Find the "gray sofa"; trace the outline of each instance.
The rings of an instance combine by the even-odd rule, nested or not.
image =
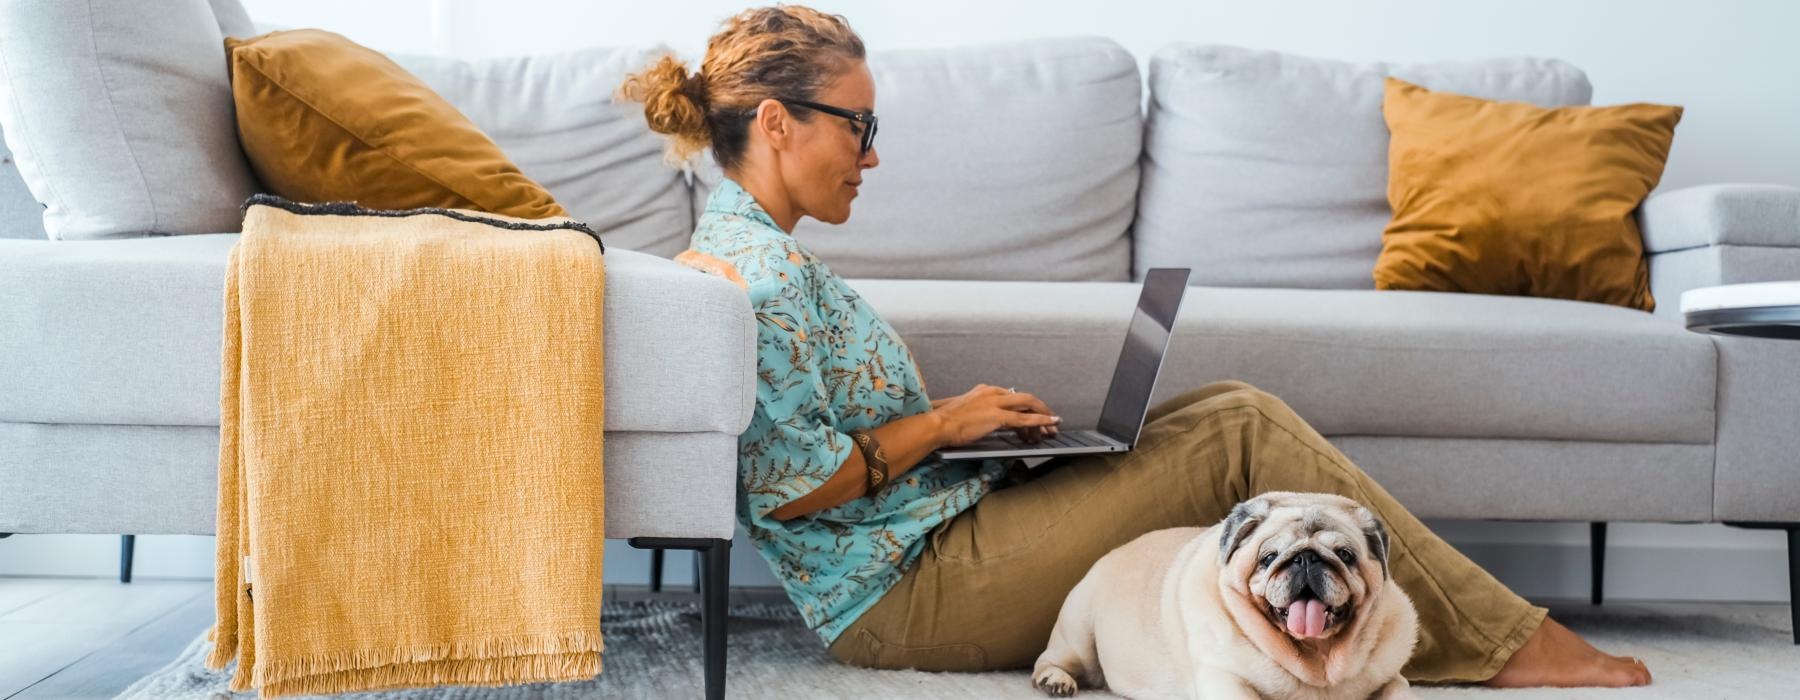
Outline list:
[[[946,50],[874,52],[882,160],[844,227],[803,222],[794,234],[844,276],[906,337],[933,396],[952,396],[981,381],[1032,390],[1078,426],[1095,421],[1143,269],[1190,266],[1196,283],[1180,315],[1156,401],[1218,379],[1243,379],[1283,398],[1419,516],[1440,518],[1735,523],[1788,529],[1791,562],[1799,552],[1800,345],[1689,334],[1675,311],[1680,291],[1698,286],[1800,277],[1800,189],[1724,184],[1653,194],[1640,216],[1659,306],[1655,314],[1595,304],[1535,298],[1374,291],[1370,276],[1385,221],[1386,135],[1380,114],[1381,77],[1391,73],[1437,89],[1551,105],[1588,103],[1592,91],[1582,71],[1558,60],[1518,59],[1414,65],[1350,64],[1217,46],[1173,45],[1149,57],[1148,99],[1137,59],[1108,39],[1064,39]],[[648,50],[590,49],[531,58],[474,61],[397,57],[491,134],[523,168],[608,239],[608,535],[707,548],[733,534],[735,435],[746,426],[752,401],[754,318],[736,286],[672,263],[719,173],[708,164],[672,170],[636,110],[605,98]],[[0,533],[208,533],[212,532],[222,275],[233,232],[84,241],[48,241],[31,205],[14,202],[3,214],[0,247]],[[9,169],[0,178],[10,200],[24,192]]]
[[[237,147],[221,38],[258,34],[235,0],[98,0],[92,3],[0,4],[0,62],[9,68],[0,89],[0,122],[10,151],[36,150],[34,161],[8,154],[0,165],[0,383],[0,533],[213,534],[217,466],[223,275],[235,232],[247,168]],[[701,554],[707,695],[723,698],[730,544],[734,533],[736,438],[748,425],[754,401],[754,320],[742,289],[633,247],[667,246],[692,230],[690,194],[684,175],[665,166],[641,119],[608,105],[608,90],[651,55],[644,49],[593,49],[537,60],[460,62],[401,57],[492,135],[568,208],[607,233],[606,535],[645,549],[693,549]],[[152,235],[112,231],[120,221],[150,221]],[[217,229],[193,228],[208,218],[229,220]]]

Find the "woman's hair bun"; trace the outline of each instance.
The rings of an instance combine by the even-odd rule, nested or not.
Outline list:
[[[710,145],[711,133],[707,119],[705,81],[703,75],[689,73],[684,63],[671,55],[664,55],[642,72],[629,75],[619,90],[626,99],[642,102],[647,123],[653,131],[670,136],[669,154],[672,161],[684,161]]]

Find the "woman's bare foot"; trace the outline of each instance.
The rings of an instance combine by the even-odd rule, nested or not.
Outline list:
[[[1652,675],[1641,661],[1633,657],[1612,656],[1599,651],[1573,632],[1546,616],[1535,632],[1494,677],[1482,683],[1491,687],[1583,687],[1587,686],[1618,687],[1648,685]]]

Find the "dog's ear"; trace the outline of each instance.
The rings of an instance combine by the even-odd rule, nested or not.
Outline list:
[[[1224,528],[1220,540],[1220,565],[1226,564],[1243,542],[1265,518],[1270,508],[1269,504],[1265,499],[1258,498],[1240,503],[1234,507],[1224,522]]]
[[[1361,522],[1364,535],[1372,557],[1380,561],[1384,580],[1389,577],[1389,535],[1384,525],[1365,507],[1358,507],[1357,512],[1357,518]]]

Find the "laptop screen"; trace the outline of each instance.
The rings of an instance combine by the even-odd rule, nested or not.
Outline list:
[[[1172,327],[1190,276],[1189,268],[1153,268],[1147,271],[1100,418],[1098,430],[1109,437],[1134,445],[1144,421],[1160,367],[1170,339]]]

